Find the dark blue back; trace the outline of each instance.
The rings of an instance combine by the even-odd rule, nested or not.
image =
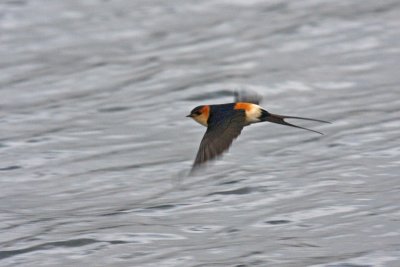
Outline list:
[[[242,110],[235,110],[234,108],[236,103],[226,103],[228,104],[210,105],[211,111],[208,121],[208,124],[213,123],[220,123],[227,120],[227,118],[229,118],[233,117],[233,115],[238,113],[239,112],[245,112]]]

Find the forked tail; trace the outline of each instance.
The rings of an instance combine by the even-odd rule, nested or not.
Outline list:
[[[299,126],[286,122],[285,119],[297,119],[313,121],[325,123],[330,123],[330,122],[322,120],[310,118],[301,117],[293,116],[289,116],[274,114],[268,112],[262,109],[262,113],[260,119],[263,121],[268,121],[270,122],[279,124],[289,126],[306,130],[317,133],[323,135],[321,132],[307,128]]]

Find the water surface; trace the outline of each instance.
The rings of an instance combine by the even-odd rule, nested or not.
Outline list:
[[[294,266],[331,267],[400,266],[400,181],[400,104],[399,73],[400,51],[400,4],[396,1],[241,1],[78,1],[10,0],[0,3],[0,122],[1,126],[0,141],[0,266]],[[270,112],[332,120],[332,125],[301,122],[305,126],[324,132],[324,136],[279,125],[263,124],[247,127],[224,157],[193,177],[186,177],[205,129],[184,117],[195,105],[232,102],[232,89],[252,89],[264,96],[263,106]]]

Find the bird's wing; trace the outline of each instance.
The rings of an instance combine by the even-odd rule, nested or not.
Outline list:
[[[225,114],[223,119],[217,120],[209,125],[205,134],[202,140],[195,160],[193,164],[192,171],[207,161],[214,159],[228,149],[232,143],[234,139],[239,136],[245,124],[245,114],[243,110],[235,110],[226,114]]]
[[[257,104],[258,106],[262,100],[262,96],[253,91],[247,90],[241,90],[237,91],[237,89],[234,93],[234,102],[241,102]]]

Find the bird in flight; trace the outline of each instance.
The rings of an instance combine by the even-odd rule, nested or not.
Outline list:
[[[285,121],[284,119],[299,119],[327,123],[331,123],[327,121],[309,118],[273,114],[263,109],[259,104],[261,100],[261,96],[254,94],[247,94],[244,92],[235,92],[235,102],[233,103],[210,105],[204,105],[195,107],[188,116],[207,128],[202,140],[194,162],[192,168],[191,173],[206,162],[214,159],[219,156],[229,148],[233,141],[238,137],[245,126],[252,124],[266,121],[311,131],[322,135],[322,133],[317,131],[292,124]]]

